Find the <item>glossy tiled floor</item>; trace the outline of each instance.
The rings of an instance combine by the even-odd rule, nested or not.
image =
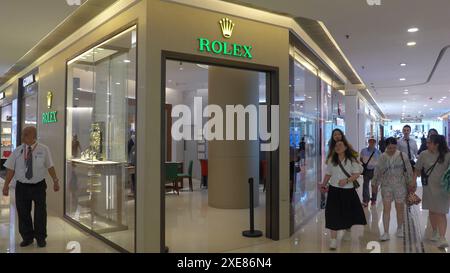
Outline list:
[[[352,229],[352,238],[351,242],[339,240],[343,236],[341,231],[338,236],[338,249],[335,251],[329,251],[329,231],[324,228],[324,211],[319,211],[314,218],[307,223],[290,238],[288,239],[231,251],[232,252],[301,253],[333,252],[350,253],[371,253],[369,252],[394,253],[428,252],[431,253],[449,253],[450,249],[440,250],[431,242],[427,238],[430,232],[427,224],[428,212],[421,210],[420,206],[413,206],[408,213],[408,217],[410,224],[406,226],[406,238],[398,238],[395,236],[396,228],[396,217],[395,208],[392,209],[391,216],[390,233],[391,237],[390,241],[384,242],[379,242],[380,230],[383,231],[382,216],[382,205],[379,201],[376,207],[372,207],[365,209],[366,216],[368,225],[364,226],[354,226]],[[450,236],[450,228],[448,228],[447,235],[447,240]],[[421,194],[421,187],[418,190],[419,197]]]
[[[17,245],[21,242],[21,238],[17,230],[17,222],[16,211],[14,205],[14,194],[9,197],[1,197],[0,206],[0,253],[67,253],[78,250],[84,253],[111,253],[118,252],[113,249],[101,241],[79,230],[58,217],[48,216],[48,235],[46,248],[37,248],[36,243],[26,248],[21,248]],[[3,181],[0,181],[0,187],[3,187]],[[70,247],[71,244],[75,247]]]
[[[182,192],[177,196],[170,194],[166,195],[166,243],[170,248],[170,252],[277,252],[286,253],[331,252],[328,248],[329,240],[329,231],[324,228],[324,216],[323,211],[319,211],[290,238],[278,241],[271,241],[265,238],[251,239],[242,237],[240,232],[248,227],[248,210],[220,210],[207,207],[207,190],[199,190],[196,183],[194,193]],[[379,202],[376,207],[365,209],[368,226],[355,226],[352,230],[352,238],[351,242],[338,240],[338,249],[334,252],[361,253],[366,253],[374,251],[371,246],[383,253],[424,252],[440,253],[445,252],[450,252],[450,248],[442,251],[426,239],[429,234],[429,226],[427,222],[428,212],[421,210],[420,206],[415,206],[408,212],[410,221],[406,232],[406,239],[395,237],[396,225],[395,210],[391,214],[391,241],[379,243],[378,239],[382,228],[382,206]],[[0,205],[0,252],[24,252],[28,253],[71,252],[67,248],[68,243],[74,241],[79,243],[82,252],[117,252],[97,239],[79,230],[58,217],[49,216],[48,223],[48,247],[39,250],[35,245],[25,248],[17,247],[21,240],[17,230],[17,222],[13,197],[9,198],[2,197]],[[264,198],[261,198],[261,204],[256,211],[256,227],[264,231]],[[450,229],[446,237],[450,237]]]
[[[200,189],[200,182],[194,179],[193,184],[194,192],[182,191],[180,195],[170,194],[166,194],[166,244],[169,248],[169,252],[223,252],[270,242],[270,240],[264,237],[253,239],[247,238],[242,236],[242,231],[249,229],[249,209],[235,210],[216,209],[208,206],[208,192],[204,189]],[[265,232],[265,199],[262,187],[260,189],[260,204],[255,210],[255,228]]]

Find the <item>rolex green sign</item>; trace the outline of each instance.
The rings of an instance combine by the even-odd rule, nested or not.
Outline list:
[[[227,56],[240,57],[249,59],[253,58],[251,50],[252,50],[252,46],[242,45],[234,43],[230,44],[226,42],[217,41],[217,40],[211,42],[211,41],[205,38],[199,38],[199,52],[207,52]]]
[[[206,38],[198,38],[198,44],[199,42],[198,48],[200,52],[206,52],[218,55],[229,56],[248,59],[253,59],[252,50],[254,48],[250,45],[243,45],[235,43],[231,43],[223,41],[215,40],[212,41]],[[231,38],[235,25],[229,18],[223,18],[219,22],[222,32],[223,38],[227,39]]]
[[[44,124],[57,123],[57,111],[53,111],[51,112],[46,112],[42,114],[43,125]]]

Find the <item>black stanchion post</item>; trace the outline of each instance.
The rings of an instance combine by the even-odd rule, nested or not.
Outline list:
[[[254,180],[253,178],[249,178],[249,182],[250,206],[249,205],[250,213],[250,230],[244,231],[243,231],[242,235],[245,237],[251,237],[253,238],[260,237],[264,234],[261,231],[257,230],[254,229]]]

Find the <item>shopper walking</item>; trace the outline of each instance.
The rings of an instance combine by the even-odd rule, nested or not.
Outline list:
[[[372,192],[372,197],[370,197],[370,183],[373,178],[374,174],[374,170],[377,164],[377,162],[381,154],[379,150],[375,148],[376,144],[376,140],[374,138],[370,138],[368,142],[368,147],[362,150],[360,154],[360,160],[362,164],[363,168],[363,174],[362,172],[363,178],[363,207],[367,207],[370,200],[372,207],[376,205],[377,196],[376,192]]]
[[[425,136],[422,138],[422,142],[418,152],[419,155],[424,151],[428,149],[428,147],[427,143],[428,143],[431,136],[434,135],[439,135],[438,131],[435,129],[430,129],[428,132],[426,139]]]
[[[355,154],[357,158],[357,152],[354,151],[351,145],[346,138],[343,131],[339,129],[334,129],[332,132],[332,136],[330,140],[328,142],[328,152],[327,159],[325,160],[329,161],[331,159],[335,152],[335,147],[337,142],[339,141],[343,141],[346,146],[350,147],[350,148]]]
[[[403,131],[403,137],[398,140],[398,149],[402,152],[406,154],[408,159],[409,160],[412,167],[414,168],[415,162],[415,160],[418,156],[418,147],[416,141],[412,138],[410,137],[411,133],[411,128],[408,124],[403,127],[402,133]]]
[[[439,248],[444,248],[449,246],[447,239],[446,241],[447,220],[446,216],[449,212],[449,194],[447,193],[442,185],[441,181],[444,174],[450,165],[450,153],[444,136],[440,135],[432,135],[429,139],[428,148],[429,149],[421,153],[417,162],[415,172],[412,181],[412,190],[416,191],[416,181],[419,176],[422,178],[423,193],[422,200],[422,209],[429,210],[429,216],[433,232],[430,240],[436,242]]]
[[[365,225],[367,224],[364,212],[354,184],[357,180],[362,172],[362,168],[352,148],[343,141],[337,141],[335,144],[334,152],[331,158],[327,163],[326,174],[320,187],[322,192],[328,191],[328,196],[326,204],[325,213],[326,228],[331,230],[330,250],[337,249],[337,232],[340,230],[346,230],[342,240],[351,240],[351,235],[350,230],[353,225]]]
[[[332,132],[330,140],[328,142],[328,151],[326,159],[326,162],[329,162],[335,152],[335,148],[336,144],[339,141],[343,141],[347,147],[352,147],[347,140],[345,136],[343,131],[339,129],[334,129]],[[324,209],[326,205],[326,194],[322,193],[320,199],[321,197],[321,209]]]
[[[379,149],[381,153],[384,153],[386,148],[385,142],[385,138],[383,137],[382,136],[379,142]]]
[[[36,141],[37,137],[37,132],[35,127],[26,127],[22,133],[22,145],[18,147],[8,159],[4,165],[7,169],[7,173],[5,183],[3,189],[3,195],[9,196],[10,184],[13,179],[17,182],[15,192],[19,226],[19,232],[23,239],[20,246],[25,247],[32,244],[36,238],[38,247],[45,247],[47,234],[46,190],[47,187],[45,179],[47,170],[53,180],[53,188],[56,193],[60,189],[59,182],[53,164],[52,158],[48,147]],[[34,224],[31,216],[32,202],[34,202]]]
[[[386,139],[386,151],[380,157],[374,172],[374,177],[372,181],[373,187],[372,191],[377,192],[380,187],[383,203],[383,222],[384,232],[379,239],[382,241],[386,241],[390,239],[389,231],[391,207],[392,202],[395,201],[395,205],[397,217],[397,237],[404,237],[404,230],[403,226],[404,222],[404,211],[407,192],[408,184],[413,174],[411,165],[406,154],[397,149],[397,140],[391,136],[390,138]]]
[[[301,142],[299,144],[299,161],[301,166],[305,166],[306,164],[305,160],[306,150],[306,146],[305,137],[302,137]]]

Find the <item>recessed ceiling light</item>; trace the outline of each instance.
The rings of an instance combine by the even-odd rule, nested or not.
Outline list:
[[[443,97],[442,98],[442,99],[446,99],[448,97],[445,96]]]
[[[406,78],[401,78],[398,80],[402,81],[406,81]]]
[[[406,91],[405,90],[404,94],[407,95],[410,93]]]
[[[116,85],[121,85],[121,83],[120,82],[116,82]]]
[[[131,60],[124,60],[124,63],[131,63]]]
[[[438,103],[442,103],[442,101],[438,101]]]
[[[423,112],[421,111],[417,112],[420,114]]]
[[[417,43],[413,41],[410,42],[409,43],[408,41],[407,46],[410,46],[411,47],[416,45]]]
[[[425,104],[424,107],[427,107],[427,104]]]
[[[434,108],[430,108],[431,112],[433,109]]]
[[[413,28],[409,28],[408,31],[408,32],[412,33],[417,32],[420,30],[416,27],[411,27]]]
[[[404,67],[408,64],[404,63],[401,63],[400,66],[402,67]]]
[[[79,99],[80,98],[76,98],[74,99],[78,101]]]

